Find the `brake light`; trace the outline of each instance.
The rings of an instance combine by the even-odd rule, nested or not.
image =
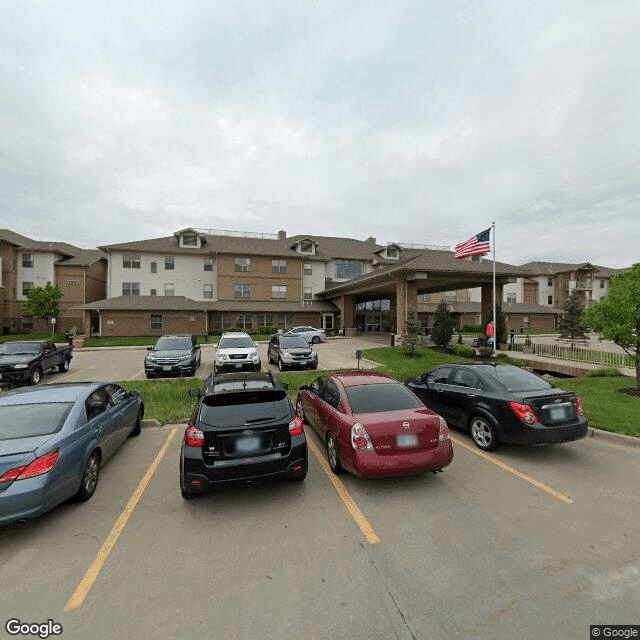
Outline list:
[[[195,447],[202,447],[204,443],[204,435],[202,431],[194,426],[191,426],[186,429],[184,437],[184,442],[186,446]]]
[[[360,423],[357,423],[352,426],[351,435],[351,439],[352,447],[357,450],[373,451],[373,446],[364,426]]]
[[[28,465],[15,468],[6,472],[0,479],[0,483],[8,483],[17,480],[22,480],[46,474],[54,467],[59,455],[59,450],[55,450],[47,454],[39,457],[34,460]]]
[[[576,401],[576,416],[578,417],[583,415],[582,402],[581,398],[577,396]]]
[[[510,401],[509,405],[515,414],[518,419],[522,422],[526,424],[532,424],[539,421],[538,417],[533,408],[527,404],[514,402]]]
[[[448,441],[450,438],[448,427],[446,421],[441,417],[439,417],[440,421],[438,442],[443,442]]]
[[[289,432],[291,436],[296,436],[300,435],[304,433],[304,427],[302,417],[296,416],[289,424]]]

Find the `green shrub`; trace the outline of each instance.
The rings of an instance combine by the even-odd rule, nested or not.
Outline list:
[[[516,358],[511,357],[501,352],[496,358],[496,362],[511,364],[519,367],[523,367],[527,366],[527,360]]]
[[[469,346],[457,344],[454,344],[452,348],[453,354],[460,357],[471,358],[475,357],[475,349]]]
[[[584,375],[591,377],[614,377],[623,375],[620,370],[614,367],[607,367],[591,370]]]
[[[482,325],[476,324],[468,324],[463,327],[462,331],[466,333],[482,333],[483,329]]]

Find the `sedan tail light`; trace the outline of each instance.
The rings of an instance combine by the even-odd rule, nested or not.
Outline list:
[[[450,440],[450,436],[447,423],[442,417],[439,417],[440,421],[438,442],[444,442]]]
[[[302,417],[296,416],[289,424],[289,430],[290,436],[296,436],[301,435],[304,431],[304,427]]]
[[[28,465],[12,469],[6,472],[0,479],[0,483],[8,483],[18,480],[22,480],[42,475],[47,473],[54,467],[59,455],[59,450],[55,450],[47,454],[39,457],[34,460]]]
[[[530,405],[511,401],[510,400],[509,405],[515,414],[518,419],[522,422],[526,424],[533,424],[539,421],[538,417],[534,409]]]
[[[576,417],[583,416],[582,401],[580,397],[576,397]]]
[[[352,426],[351,435],[351,439],[352,447],[357,450],[373,451],[373,446],[364,426],[360,423],[357,423]]]
[[[184,439],[185,446],[196,447],[202,447],[204,443],[204,435],[202,431],[194,426],[186,428]]]

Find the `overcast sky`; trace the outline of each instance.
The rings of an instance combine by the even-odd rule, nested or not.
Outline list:
[[[496,223],[496,259],[515,265],[530,261],[589,262],[610,267],[627,267],[640,260],[640,2],[636,0],[380,0],[348,1],[299,0],[124,2],[0,0],[0,226],[39,240],[65,241],[85,248],[168,235],[187,227],[323,235],[452,246]]]

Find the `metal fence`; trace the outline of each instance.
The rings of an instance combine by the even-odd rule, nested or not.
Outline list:
[[[532,343],[530,347],[520,344],[514,344],[512,349],[525,353],[530,353],[537,356],[570,361],[587,363],[611,367],[629,367],[634,368],[635,366],[631,357],[624,353],[620,353],[590,349],[587,347],[576,344],[560,344]]]

